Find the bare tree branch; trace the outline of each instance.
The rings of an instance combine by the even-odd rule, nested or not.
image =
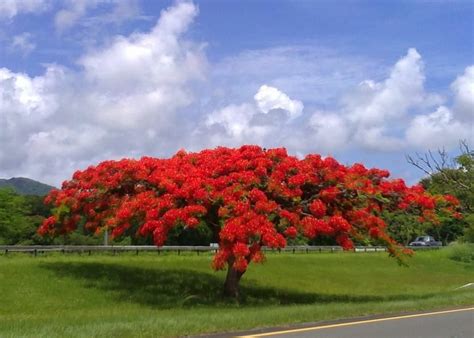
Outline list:
[[[438,150],[436,155],[430,150],[426,153],[422,155],[416,152],[414,157],[410,155],[406,155],[407,162],[419,169],[429,176],[436,174],[440,175],[442,179],[446,182],[454,185],[461,189],[472,189],[471,186],[457,179],[455,170],[457,169],[456,164],[453,160],[451,160],[447,151],[443,148]],[[462,154],[467,154],[474,157],[474,153],[470,148],[466,140],[461,140],[459,146]]]

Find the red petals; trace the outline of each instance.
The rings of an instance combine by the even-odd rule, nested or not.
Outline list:
[[[292,238],[296,237],[298,232],[296,228],[292,226],[291,226],[287,228],[284,233],[287,237]]]
[[[320,197],[323,201],[328,202],[333,202],[337,197],[339,193],[339,189],[338,188],[333,186],[325,189],[320,192]]]
[[[321,200],[317,199],[316,199],[309,205],[309,209],[312,214],[316,217],[319,218],[323,217],[326,213],[326,207],[324,203]]]
[[[250,254],[250,250],[246,244],[242,243],[236,243],[233,247],[233,252],[234,256],[239,257],[245,257]]]
[[[344,232],[348,232],[351,228],[351,226],[347,220],[340,216],[332,216],[329,221],[329,225],[333,228],[338,231]]]
[[[218,270],[230,265],[239,271],[246,271],[249,261],[260,262],[265,258],[260,247],[284,248],[287,238],[294,238],[300,232],[311,239],[320,235],[333,236],[346,250],[354,246],[349,236],[359,238],[369,236],[385,243],[395,255],[394,241],[384,232],[385,225],[380,216],[386,210],[403,210],[425,221],[436,223],[438,211],[459,218],[459,200],[450,195],[440,196],[429,195],[421,186],[407,187],[403,180],[389,180],[387,170],[367,169],[361,163],[348,167],[337,162],[334,158],[309,155],[301,160],[288,154],[284,148],[264,150],[257,146],[243,146],[235,149],[220,147],[190,154],[182,150],[169,159],[144,157],[138,160],[128,159],[104,162],[75,173],[70,181],[65,181],[61,190],[52,190],[44,202],[55,208],[55,216],[46,219],[38,230],[41,235],[71,232],[82,220],[88,230],[100,233],[104,227],[112,228],[112,236],[123,236],[132,225],[139,224],[138,236],[152,236],[155,244],[160,246],[165,243],[170,230],[175,227],[195,228],[200,224],[211,226],[219,231],[219,249],[213,260],[213,267]]]

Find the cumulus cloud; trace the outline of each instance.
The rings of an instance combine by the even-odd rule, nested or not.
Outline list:
[[[50,0],[2,0],[0,3],[0,19],[11,19],[16,16],[23,13],[34,13],[41,12],[49,8],[50,4]]]
[[[415,146],[425,149],[433,148],[444,145],[449,146],[463,138],[469,138],[469,129],[463,121],[457,119],[457,115],[469,115],[465,112],[472,112],[472,97],[469,92],[472,84],[470,66],[466,69],[465,73],[453,82],[452,88],[454,92],[455,102],[454,114],[450,109],[443,106],[444,100],[441,96],[426,92],[424,85],[425,78],[423,61],[420,54],[413,48],[393,66],[388,77],[384,81],[364,80],[353,90],[342,96],[340,109],[336,112],[327,113],[319,111],[313,114],[310,125],[314,131],[313,138],[324,145],[323,137],[330,134],[330,130],[341,131],[338,136],[339,144],[343,144],[381,151],[395,151]],[[472,117],[467,117],[471,122],[472,127]]]
[[[396,118],[406,113],[409,108],[424,102],[425,96],[423,85],[424,81],[423,66],[421,57],[415,49],[410,49],[407,54],[397,62],[391,71],[389,76],[384,82],[379,83],[369,80],[364,81],[360,85],[360,92],[353,93],[357,97],[347,98],[346,110],[350,112],[349,119],[363,126],[369,126],[378,125],[391,118]],[[359,94],[363,91],[363,95]]]
[[[136,33],[129,36],[118,36],[107,45],[84,54],[78,61],[80,70],[74,70],[55,65],[47,65],[45,73],[36,77],[31,77],[26,74],[16,73],[4,68],[0,70],[0,111],[2,128],[0,154],[0,169],[5,176],[25,174],[29,176],[47,178],[50,183],[57,183],[60,178],[70,174],[59,168],[70,168],[80,164],[109,157],[136,156],[145,151],[163,152],[160,146],[169,147],[167,139],[184,133],[185,123],[177,123],[178,110],[186,107],[194,100],[192,87],[202,79],[207,64],[202,45],[185,40],[182,36],[198,13],[197,7],[190,2],[180,2],[162,12],[159,19],[151,31],[144,33]]]
[[[303,105],[301,101],[295,100],[291,100],[286,94],[282,92],[278,89],[274,87],[263,85],[259,89],[254,98],[259,109],[262,113],[267,114],[270,110],[277,109],[281,109],[287,112],[292,119],[302,114],[303,109]]]
[[[454,110],[457,117],[462,120],[467,122],[473,123],[474,117],[474,65],[466,68],[463,74],[457,77],[457,79],[451,84],[451,88],[453,91],[455,96],[454,101]]]
[[[457,144],[461,140],[466,140],[470,144],[474,143],[474,66],[470,66],[465,69],[464,73],[456,78],[454,82],[450,86],[453,92],[454,102],[451,108],[441,105],[433,112],[425,114],[420,114],[412,120],[406,131],[406,136],[409,143],[421,149],[447,147],[451,147]]]
[[[91,90],[87,94],[89,100],[100,106],[100,114],[95,115],[99,123],[103,123],[112,128],[122,128],[137,127],[154,123],[160,128],[166,128],[172,121],[169,114],[191,103],[192,95],[187,86],[190,81],[202,79],[206,66],[206,61],[200,45],[184,42],[180,38],[197,14],[197,8],[190,3],[183,3],[162,12],[160,19],[151,32],[143,34],[133,34],[128,37],[119,36],[107,47],[87,54],[79,60],[79,64],[83,66],[85,80]]]
[[[391,133],[389,128],[395,128],[403,122],[409,112],[424,106],[429,106],[436,100],[434,96],[426,93],[424,89],[424,82],[425,78],[423,70],[424,66],[420,54],[412,47],[392,68],[387,79],[382,82],[377,82],[370,80],[363,81],[355,91],[347,96],[344,103],[344,113],[354,132],[353,136],[355,141],[365,147],[380,150],[396,150],[403,146],[403,140]]]
[[[350,131],[346,122],[343,117],[336,113],[324,112],[314,112],[309,120],[309,125],[311,129],[308,134],[309,137],[302,137],[305,141],[311,140],[310,142],[316,147],[322,151],[328,152],[332,152],[346,147],[350,136]]]
[[[266,85],[262,85],[254,96],[254,102],[247,102],[239,105],[233,104],[228,105],[220,109],[215,110],[206,116],[203,126],[197,130],[197,134],[203,134],[208,135],[211,145],[217,145],[221,144],[232,145],[236,145],[244,143],[255,143],[263,145],[268,145],[274,143],[266,138],[271,137],[272,141],[279,139],[274,135],[281,129],[282,125],[287,125],[293,119],[302,114],[303,108],[303,103],[297,100],[293,100],[286,94],[281,91],[277,88]]]
[[[439,106],[437,110],[429,114],[423,114],[415,117],[411,122],[406,132],[407,141],[411,144],[422,149],[449,147],[456,145],[461,140],[473,140],[472,129],[472,123],[471,127],[454,118],[452,111],[448,108],[444,106]]]

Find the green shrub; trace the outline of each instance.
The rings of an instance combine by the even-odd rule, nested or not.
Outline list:
[[[474,263],[474,244],[466,243],[462,243],[464,244],[455,244],[448,248],[449,252],[448,257],[453,260],[468,263]]]

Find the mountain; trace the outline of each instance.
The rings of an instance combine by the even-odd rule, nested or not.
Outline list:
[[[27,178],[19,177],[15,177],[8,179],[0,179],[0,188],[6,187],[10,187],[14,189],[18,194],[27,195],[36,195],[41,196],[45,195],[55,187]]]

